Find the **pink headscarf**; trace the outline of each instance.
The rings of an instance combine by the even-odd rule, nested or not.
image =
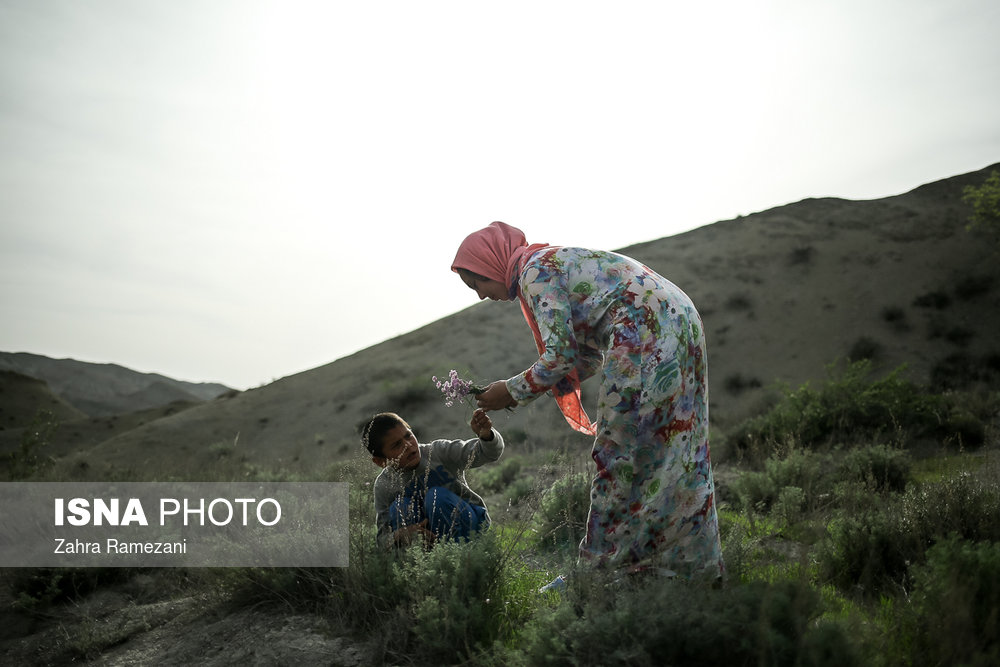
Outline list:
[[[495,221],[485,228],[468,235],[461,244],[451,267],[453,271],[464,269],[502,283],[510,290],[515,284],[520,268],[520,260],[547,246],[546,244],[534,244],[529,246],[522,231],[503,222]],[[578,373],[574,368],[566,378],[572,388],[566,392],[552,390],[553,396],[567,421],[575,430],[594,436],[597,431],[582,406]],[[519,287],[517,293],[523,314],[531,330],[540,356],[544,353],[545,349],[537,323]]]
[[[485,228],[468,235],[459,247],[451,270],[464,269],[499,282],[510,288],[515,281],[520,259],[529,249],[524,233],[519,229],[502,222],[496,221]],[[546,244],[536,244],[530,247],[533,252]]]

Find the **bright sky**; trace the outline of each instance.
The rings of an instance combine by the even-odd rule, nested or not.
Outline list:
[[[0,0],[0,350],[114,363],[190,381],[217,381],[243,389],[322,365],[465,308],[477,299],[448,268],[463,236],[497,219],[519,226],[534,241],[615,249],[810,197],[878,198],[1000,161],[1000,4],[994,0],[800,0],[688,2],[476,1],[125,0]]]

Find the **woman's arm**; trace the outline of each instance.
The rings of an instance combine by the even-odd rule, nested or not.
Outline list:
[[[535,320],[544,349],[535,363],[528,369],[506,381],[505,385],[512,398],[520,403],[532,400],[550,389],[571,372],[580,360],[580,352],[576,336],[569,296],[564,286],[561,275],[549,269],[545,271],[528,271],[527,277],[531,278],[522,285],[522,292],[525,296],[530,311]]]

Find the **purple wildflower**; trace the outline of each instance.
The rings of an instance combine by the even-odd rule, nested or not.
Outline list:
[[[461,403],[464,402],[469,403],[468,397],[481,393],[483,389],[474,385],[471,381],[465,380],[459,377],[456,370],[451,370],[447,380],[439,380],[437,376],[433,376],[432,379],[436,386],[445,396],[445,404],[448,408],[452,406],[457,402]]]

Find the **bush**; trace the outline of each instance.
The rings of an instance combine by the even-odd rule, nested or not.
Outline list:
[[[838,476],[840,481],[863,483],[865,487],[881,493],[902,493],[911,477],[911,465],[909,457],[904,451],[883,445],[874,446],[852,450],[846,453],[841,462]]]
[[[812,512],[836,502],[848,504],[853,503],[852,493],[856,491],[869,497],[903,492],[911,477],[909,456],[904,452],[881,444],[840,452],[824,453],[798,449],[784,458],[773,457],[765,461],[763,471],[746,471],[733,481],[732,488],[737,497],[736,506],[747,512],[774,512],[789,525],[802,518],[803,512]]]
[[[906,318],[906,314],[904,310],[897,306],[884,307],[881,312],[882,318],[895,330],[900,332],[909,330],[909,325]]]
[[[13,604],[18,608],[28,610],[37,610],[54,603],[77,600],[106,585],[122,582],[139,570],[135,568],[106,568],[100,567],[86,568],[51,567],[53,568],[13,568],[6,571],[3,577],[13,599]]]
[[[587,518],[589,514],[591,482],[590,476],[584,473],[573,473],[556,481],[543,496],[539,510],[536,515],[537,527],[541,542],[553,546],[576,545],[585,535]]]
[[[993,283],[993,277],[988,275],[970,275],[958,281],[954,290],[957,298],[964,301],[973,299],[985,295],[991,290]]]
[[[51,412],[41,409],[34,417],[32,423],[24,429],[21,435],[18,450],[0,455],[0,480],[13,481],[29,479],[53,465],[55,461],[50,457],[45,455],[41,452],[47,447],[50,437],[58,427],[58,423]]]
[[[881,504],[860,511],[842,512],[830,525],[829,536],[819,555],[820,568],[824,576],[845,590],[858,590],[869,597],[888,591],[909,591],[912,587],[910,566],[924,562],[927,548],[954,533],[964,539],[980,541],[1000,541],[1000,488],[994,483],[983,483],[964,473],[946,481],[908,489],[902,496],[888,498]]]
[[[471,469],[467,473],[471,487],[477,491],[489,493],[500,492],[516,480],[522,468],[522,464],[520,458],[512,457],[504,460],[498,464]]]
[[[835,376],[830,366],[831,378],[818,390],[811,389],[807,383],[794,391],[787,391],[783,399],[768,412],[741,423],[731,437],[736,448],[755,465],[777,452],[787,451],[797,446],[813,448],[839,442],[859,442],[876,438],[889,432],[902,438],[936,437],[946,441],[960,436],[965,445],[977,446],[983,442],[986,430],[981,418],[962,409],[960,397],[928,393],[915,384],[900,377],[904,366],[899,367],[881,379],[871,379],[872,369],[870,360],[850,362]]]
[[[993,353],[978,357],[974,357],[962,349],[946,356],[935,364],[931,371],[931,382],[933,386],[948,390],[957,390],[981,384],[994,387],[1000,377],[1000,355]]]
[[[913,643],[913,665],[940,665],[944,664],[987,665],[1000,664],[1000,543],[993,542],[975,543],[952,536],[928,550],[926,563],[914,569],[915,588],[912,598],[915,611],[914,631],[909,638]]]
[[[758,378],[744,378],[742,374],[738,373],[728,376],[724,381],[724,387],[727,392],[731,394],[737,395],[748,389],[754,389],[763,386]]]
[[[972,207],[969,228],[979,228],[995,233],[1000,229],[1000,172],[993,170],[980,186],[966,186],[963,190],[963,201],[967,203]]]
[[[875,360],[883,354],[883,345],[869,336],[861,336],[851,346],[847,356],[850,361]]]
[[[421,664],[442,661],[456,661],[489,648],[499,636],[501,624],[499,616],[504,611],[505,559],[494,534],[488,532],[469,542],[447,542],[436,545],[432,550],[411,549],[394,568],[395,578],[406,596],[406,608],[413,617],[407,632],[397,633],[403,635],[398,651],[412,658],[422,657]]]
[[[839,623],[821,618],[824,610],[818,593],[803,583],[784,581],[771,584],[758,581],[718,590],[696,584],[648,577],[624,584],[573,580],[557,607],[542,610],[523,630],[521,648],[508,658],[511,663],[529,665],[575,665],[586,664],[643,666],[676,665],[863,665],[857,646]]]
[[[796,451],[784,458],[770,458],[765,462],[763,471],[749,471],[744,473],[733,482],[733,489],[744,511],[768,512],[788,488],[798,489],[803,495],[804,501],[830,490],[831,482],[825,472],[829,466],[828,457],[807,451]]]
[[[940,291],[933,291],[916,297],[913,302],[914,306],[925,308],[931,308],[940,310],[948,307],[951,303],[951,298],[947,293]]]

